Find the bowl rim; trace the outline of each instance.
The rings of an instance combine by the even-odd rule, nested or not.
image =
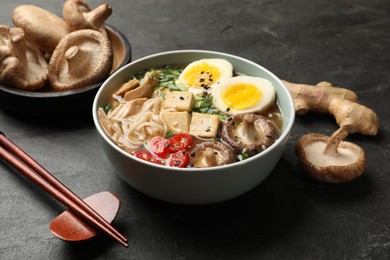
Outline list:
[[[107,78],[99,89],[95,96],[92,107],[92,113],[94,124],[100,135],[111,147],[129,159],[134,160],[146,165],[166,170],[168,169],[173,172],[187,173],[196,172],[203,172],[207,169],[208,172],[213,171],[218,171],[228,168],[241,166],[255,160],[260,156],[264,156],[277,148],[279,144],[283,142],[289,135],[292,129],[295,119],[294,101],[290,93],[287,88],[277,76],[267,69],[260,65],[252,61],[242,57],[222,52],[216,51],[192,49],[187,49],[185,50],[174,50],[161,52],[148,55],[133,61],[120,68]],[[233,59],[237,59],[259,68],[264,71],[277,82],[280,84],[286,93],[287,98],[291,107],[290,114],[290,120],[277,140],[269,147],[265,150],[247,159],[229,164],[225,165],[211,167],[207,168],[182,168],[165,166],[149,162],[132,156],[114,143],[105,132],[99,121],[97,113],[98,109],[97,104],[100,98],[101,94],[108,84],[109,81],[124,70],[133,65],[156,57],[175,54],[187,54],[190,53],[208,54],[229,57]]]
[[[106,81],[104,80],[100,81],[84,87],[62,91],[32,91],[15,88],[9,86],[4,84],[0,84],[0,90],[16,96],[21,96],[29,98],[54,98],[68,96],[82,93],[87,92],[93,89],[98,88]],[[120,31],[114,27],[108,24],[104,26],[117,36],[124,45],[125,50],[126,50],[124,58],[122,62],[118,65],[118,69],[113,72],[110,76],[116,72],[117,70],[121,68],[127,64],[131,61],[132,52],[130,43],[126,36]]]

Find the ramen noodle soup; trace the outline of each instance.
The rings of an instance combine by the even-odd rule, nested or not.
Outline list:
[[[238,75],[234,71],[232,64],[223,59],[201,59],[186,65],[167,65],[157,68],[151,68],[133,75],[128,75],[131,79],[119,86],[117,90],[108,97],[107,104],[98,111],[99,120],[104,130],[114,143],[133,156],[154,163],[171,167],[194,168],[211,167],[233,163],[253,156],[263,151],[273,144],[279,136],[282,125],[282,115],[277,103],[275,90],[271,82],[263,78]]]

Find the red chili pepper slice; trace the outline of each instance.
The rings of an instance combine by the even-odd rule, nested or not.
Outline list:
[[[139,151],[141,152],[136,152],[135,151],[134,156],[138,158],[146,161],[153,162],[154,158],[152,154],[150,152],[144,151]]]
[[[179,152],[172,154],[171,158],[169,162],[169,165],[173,167],[176,167],[183,168],[187,166],[189,162],[189,154],[185,151],[179,151]]]
[[[158,136],[154,136],[149,142],[149,145],[150,151],[157,155],[159,157],[164,159],[168,157],[169,153],[167,148],[166,145],[167,140],[163,138]]]
[[[138,151],[140,152],[136,152],[135,151],[134,156],[143,160],[148,161],[153,163],[162,164],[162,162],[154,157],[150,152],[146,151]]]
[[[168,140],[168,148],[169,152],[173,153],[184,150],[191,145],[192,141],[192,139],[191,135],[182,133],[184,134],[177,134],[172,137]]]

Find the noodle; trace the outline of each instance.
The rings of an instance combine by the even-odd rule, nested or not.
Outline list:
[[[253,120],[260,118],[267,121],[270,129],[275,124],[280,128],[282,124],[282,115],[277,103],[267,103],[270,107],[260,113],[259,100],[246,109],[240,109],[232,112],[230,107],[225,108],[225,103],[221,99],[224,94],[213,91],[213,79],[208,67],[199,71],[199,75],[204,74],[199,80],[200,86],[188,87],[180,77],[183,70],[180,66],[167,65],[157,69],[145,70],[135,74],[133,79],[123,84],[109,96],[104,108],[98,108],[98,115],[101,125],[109,138],[121,149],[138,158],[155,163],[175,167],[208,167],[225,164],[244,159],[262,150],[266,149],[263,143],[265,137],[277,139],[278,129],[266,136],[264,130]],[[256,95],[264,95],[258,82],[261,78],[241,76],[237,77],[229,76],[229,81],[224,85],[220,82],[218,89],[222,86],[226,89],[231,85],[246,91],[247,87],[256,89]],[[240,99],[236,98],[235,103],[246,102],[246,98]],[[271,89],[266,93],[271,97],[275,90]],[[232,80],[241,80],[237,84]],[[268,113],[268,118],[262,118]],[[245,81],[241,84],[244,77]]]
[[[154,136],[164,136],[167,130],[167,126],[161,117],[163,100],[160,93],[156,93],[154,97],[149,99],[141,98],[121,103],[114,109],[112,110],[106,115],[101,107],[98,112],[100,120],[106,132],[115,143],[122,148],[126,147],[130,149],[134,149],[143,145],[143,144]]]

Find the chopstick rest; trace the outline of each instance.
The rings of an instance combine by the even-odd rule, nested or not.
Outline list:
[[[86,240],[95,236],[98,234],[98,231],[89,224],[75,214],[70,210],[66,210],[55,218],[50,224],[50,231],[56,236],[61,239],[65,241],[81,241]],[[118,197],[114,194],[110,192],[105,191],[105,192],[96,193],[84,199],[84,201],[90,206],[110,224],[115,218],[118,212],[120,205],[120,201]]]
[[[4,133],[0,131],[0,156],[8,163],[38,185],[47,192],[67,207],[79,217],[90,224],[94,227],[108,235],[126,247],[128,248],[127,239],[113,227],[101,216],[87,204],[45,169],[14,143],[6,137]]]

